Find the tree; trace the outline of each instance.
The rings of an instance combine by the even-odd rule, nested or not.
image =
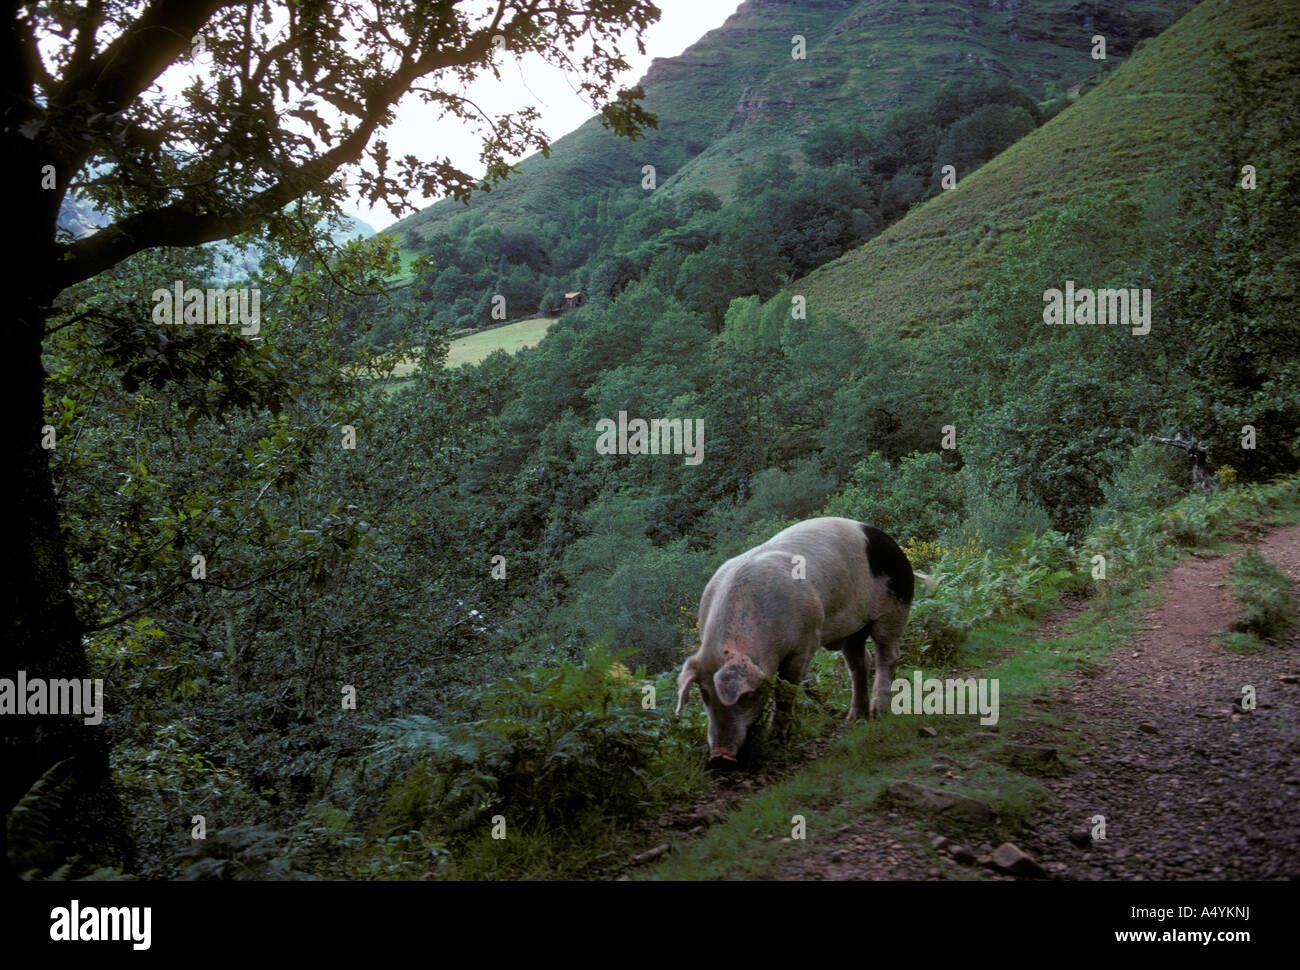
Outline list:
[[[803,150],[809,162],[815,166],[832,167],[838,164],[846,164],[858,180],[866,183],[871,173],[871,154],[872,140],[870,132],[862,124],[849,124],[833,121],[814,129],[804,141]]]
[[[965,176],[1036,128],[1034,118],[1026,109],[1002,104],[983,105],[950,127],[938,149],[935,161],[936,182],[942,165],[954,165],[960,177]]]
[[[457,91],[463,83],[494,67],[498,43],[514,54],[532,52],[582,78],[581,90],[601,108],[601,123],[630,138],[655,121],[638,105],[639,89],[612,92],[617,74],[628,66],[618,49],[620,34],[633,29],[642,52],[641,33],[659,12],[648,0],[607,0],[596,5],[568,0],[500,0],[473,14],[447,4],[400,0],[334,6],[193,0],[151,0],[140,5],[56,4],[14,7],[6,34],[2,146],[23,186],[14,195],[14,214],[25,234],[24,244],[4,265],[12,315],[8,387],[17,432],[15,579],[7,585],[8,676],[85,679],[84,623],[70,595],[67,560],[43,427],[53,422],[44,398],[43,348],[49,311],[62,292],[148,250],[196,245],[256,230],[273,242],[300,248],[319,244],[312,236],[321,211],[338,214],[347,174],[353,174],[369,202],[384,201],[396,215],[412,208],[404,194],[467,196],[508,176],[507,156],[549,147],[532,107],[491,119]],[[5,737],[4,808],[8,808],[56,763],[68,787],[52,827],[70,836],[67,849],[89,861],[129,863],[131,848],[109,778],[106,749],[99,735],[66,718],[23,718]],[[448,116],[485,131],[482,179],[460,170],[448,160],[391,159],[383,134],[399,101],[410,91]],[[80,197],[98,207],[112,222],[83,239],[60,238],[56,225],[63,200]],[[204,385],[210,377],[237,389],[245,375],[237,370],[186,370],[164,350],[138,339],[114,342],[127,363],[147,351]],[[120,335],[145,333],[146,303],[134,319],[103,320],[104,329]],[[180,94],[165,93],[162,78],[171,68],[195,74]],[[592,51],[576,61],[569,51],[588,40]]]

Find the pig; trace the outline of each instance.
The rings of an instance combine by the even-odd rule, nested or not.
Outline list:
[[[889,536],[871,525],[845,518],[821,516],[793,525],[762,544],[722,564],[706,586],[699,605],[700,648],[684,664],[678,678],[677,713],[687,704],[692,684],[698,684],[707,712],[711,768],[735,766],[751,726],[761,711],[760,679],[778,673],[786,682],[801,682],[818,647],[841,652],[853,680],[848,720],[882,716],[888,709],[888,694],[917,579],[933,589],[931,577],[913,571],[905,554]],[[772,722],[773,735],[780,736],[789,727],[789,703],[778,700]],[[868,674],[865,646],[869,635],[874,643],[875,686],[868,702]]]

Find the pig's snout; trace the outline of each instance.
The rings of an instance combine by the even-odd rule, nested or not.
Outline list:
[[[738,745],[723,743],[712,743],[710,747],[710,757],[707,764],[708,770],[728,770],[738,766]]]
[[[738,762],[735,756],[729,753],[715,751],[707,762],[707,769],[711,771],[726,771],[734,769],[738,767]]]

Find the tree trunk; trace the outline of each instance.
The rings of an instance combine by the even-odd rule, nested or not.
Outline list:
[[[7,264],[11,275],[2,286],[16,312],[10,318],[7,350],[10,372],[5,381],[12,432],[10,439],[17,487],[10,504],[11,548],[4,621],[8,628],[0,676],[16,683],[19,670],[31,678],[80,680],[89,676],[81,629],[69,588],[69,571],[50,469],[50,454],[42,445],[42,427],[51,421],[43,412],[44,370],[41,354],[45,315],[39,290],[45,274],[37,252],[24,259],[18,254]],[[33,844],[6,845],[4,864],[6,874],[25,867],[53,868],[77,855],[85,866],[131,866],[135,857],[125,815],[111,780],[108,757],[110,747],[103,725],[86,725],[82,716],[41,714],[3,714],[3,771],[0,775],[0,796],[6,814],[42,775],[58,762],[66,762],[54,776],[68,783],[57,806],[51,798],[41,805],[50,818],[37,840],[47,845],[47,851],[33,855]],[[104,707],[109,707],[117,684],[104,684]]]

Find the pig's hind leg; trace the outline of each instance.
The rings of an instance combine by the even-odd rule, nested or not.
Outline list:
[[[852,695],[847,720],[852,721],[862,718],[868,710],[868,696],[869,674],[865,653],[866,641],[871,632],[871,625],[839,641],[843,645],[841,650],[852,680]]]
[[[876,620],[871,627],[871,636],[874,643],[875,665],[875,675],[870,704],[870,718],[882,717],[889,711],[890,687],[894,678],[896,664],[900,653],[901,643],[907,619],[907,610]]]

